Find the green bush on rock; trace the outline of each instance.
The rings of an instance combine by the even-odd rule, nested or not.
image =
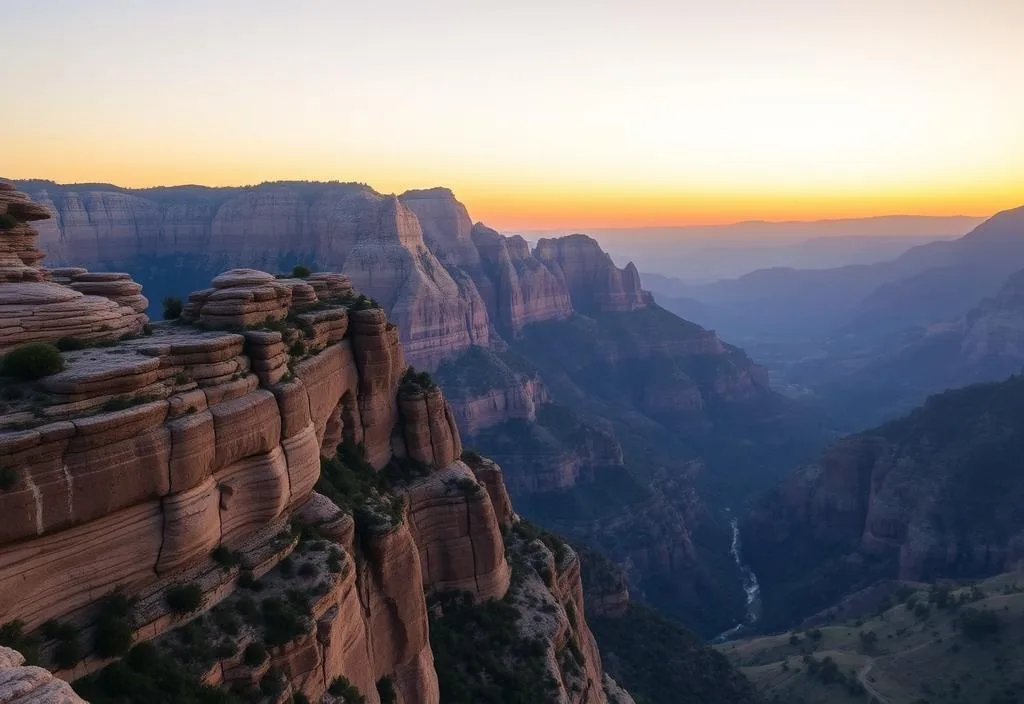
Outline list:
[[[6,354],[0,363],[0,376],[6,376],[25,381],[32,381],[62,371],[65,366],[59,350],[53,345],[42,343],[33,343],[18,348]]]

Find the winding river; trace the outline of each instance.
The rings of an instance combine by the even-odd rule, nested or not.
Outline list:
[[[712,643],[717,643],[732,639],[756,623],[760,615],[760,588],[756,574],[743,561],[741,539],[737,518],[733,517],[730,521],[732,535],[730,552],[740,572],[746,599],[746,611],[744,619],[731,628],[713,638]]]

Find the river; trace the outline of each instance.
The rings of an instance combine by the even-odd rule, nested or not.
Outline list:
[[[757,577],[751,568],[744,563],[742,556],[742,548],[741,537],[737,519],[733,516],[730,520],[732,534],[730,552],[735,563],[739,569],[746,600],[745,618],[731,628],[716,636],[711,642],[718,643],[737,637],[755,625],[760,615],[760,588]]]

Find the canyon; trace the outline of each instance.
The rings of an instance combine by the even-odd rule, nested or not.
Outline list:
[[[932,396],[927,402],[904,417],[834,442],[817,460],[802,467],[757,501],[741,523],[747,559],[762,582],[765,629],[785,628],[882,579],[927,582],[980,579],[1022,567],[1024,523],[1019,500],[1022,488],[1015,463],[1021,448],[1019,416],[1024,389],[1019,375],[1001,382],[978,384]]]
[[[710,635],[721,630],[744,608],[739,576],[730,560],[707,560],[709,553],[728,555],[729,525],[702,497],[731,491],[739,501],[819,446],[819,433],[770,388],[765,370],[712,332],[664,311],[642,287],[635,266],[618,267],[593,239],[584,235],[540,239],[532,246],[521,237],[503,235],[472,219],[449,189],[437,188],[384,196],[361,184],[282,182],[239,188],[173,187],[133,190],[102,184],[61,185],[40,181],[18,183],[53,216],[39,224],[40,240],[54,263],[133,272],[153,302],[204,287],[223,270],[244,267],[288,272],[296,265],[339,272],[386,311],[412,365],[435,373],[465,442],[496,460],[505,470],[510,492],[525,515],[580,542],[597,546],[625,566],[635,593]],[[730,484],[702,494],[697,483]],[[747,438],[741,447],[732,438],[738,433]],[[771,461],[760,461],[769,445]]]
[[[628,704],[633,699],[607,676],[586,619],[579,555],[560,539],[531,527],[514,512],[498,464],[463,450],[454,412],[429,376],[410,369],[397,325],[343,273],[315,273],[294,279],[238,266],[213,277],[212,286],[192,293],[177,320],[151,324],[140,310],[142,292],[126,274],[96,276],[82,268],[43,269],[32,224],[48,214],[5,183],[0,190],[0,319],[8,338],[0,416],[0,513],[0,634],[6,647],[0,651],[0,700],[12,702],[80,702],[60,680],[73,681],[77,690],[96,703],[130,695],[118,687],[176,687],[199,693],[214,687],[249,701],[439,702],[452,673],[434,664],[449,654],[441,634],[459,630],[453,615],[500,607],[513,634],[508,664],[537,676],[528,683],[552,702]],[[419,238],[418,227],[395,198],[378,203],[398,238]],[[381,250],[368,246],[360,260],[372,271],[377,254],[395,252],[394,244]],[[47,667],[24,666],[25,657]]]

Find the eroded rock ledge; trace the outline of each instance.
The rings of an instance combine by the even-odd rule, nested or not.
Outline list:
[[[153,644],[152,657],[170,658],[197,683],[224,687],[255,700],[285,702],[294,694],[328,702],[346,681],[374,704],[389,687],[402,704],[439,702],[440,692],[431,644],[426,594],[463,593],[472,604],[509,600],[517,568],[509,563],[507,534],[518,524],[497,466],[473,455],[466,465],[452,410],[430,378],[409,370],[396,328],[373,302],[355,294],[347,277],[323,272],[298,280],[249,269],[230,270],[190,297],[180,321],[149,325],[139,311],[142,292],[124,275],[91,274],[77,269],[44,271],[25,228],[39,208],[11,189],[2,189],[0,203],[13,226],[0,233],[0,314],[16,330],[0,347],[61,341],[63,370],[35,380],[4,379],[0,412],[0,620],[7,638],[59,676],[95,692],[104,679],[90,676],[122,658],[131,642]],[[607,700],[599,655],[583,619],[578,562],[570,551],[549,552],[533,599],[516,601],[520,636],[542,644],[554,686],[550,700],[602,704]],[[9,655],[0,679],[43,702],[80,701],[63,683]],[[83,310],[110,311],[107,330],[82,323]],[[555,604],[556,620],[535,633],[540,602]],[[216,644],[213,648],[182,648],[188,642]],[[48,325],[28,324],[44,310]],[[574,645],[570,666],[564,652],[570,639]],[[519,570],[519,584],[538,581]]]

